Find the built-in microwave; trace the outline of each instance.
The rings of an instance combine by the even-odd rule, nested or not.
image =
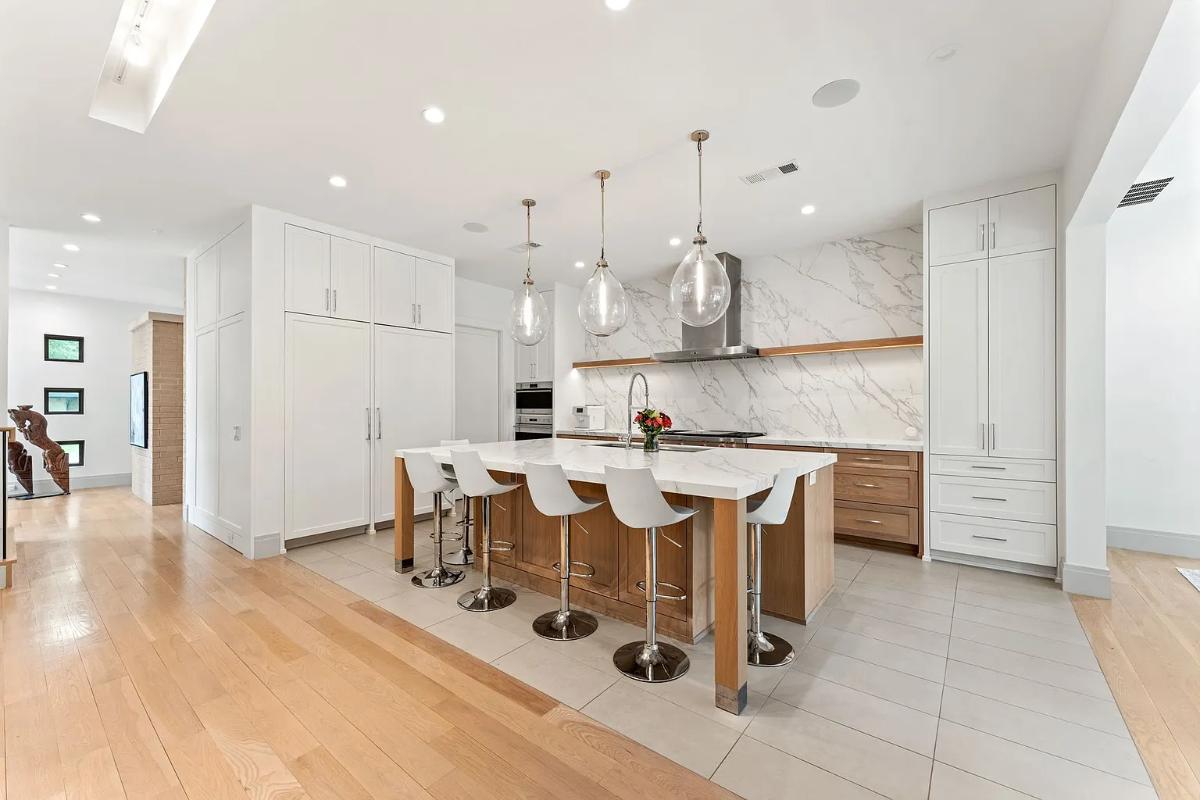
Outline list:
[[[553,413],[553,382],[518,382],[516,386],[515,399],[515,409],[518,417],[523,414],[544,414],[549,415]]]

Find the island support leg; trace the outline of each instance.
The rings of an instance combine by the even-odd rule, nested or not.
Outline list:
[[[414,568],[414,489],[407,475],[404,458],[396,457],[394,461],[394,480],[395,490],[394,505],[395,511],[394,534],[394,567],[396,572],[404,573],[411,572]]]
[[[747,632],[747,575],[746,500],[715,499],[713,521],[715,576],[715,697],[717,707],[734,714],[740,714],[746,707],[748,700],[746,652]]]

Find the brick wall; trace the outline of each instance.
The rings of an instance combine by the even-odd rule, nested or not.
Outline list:
[[[149,449],[131,447],[132,454],[133,490],[135,495],[152,505],[181,504],[183,497],[184,405],[184,328],[181,318],[152,314],[149,319],[132,329],[134,372],[145,370],[149,372]]]
[[[131,446],[131,488],[133,493],[145,502],[153,504],[152,483],[152,457],[150,451]],[[153,351],[152,321],[147,320],[134,327],[131,332],[132,346],[132,372],[152,371]]]

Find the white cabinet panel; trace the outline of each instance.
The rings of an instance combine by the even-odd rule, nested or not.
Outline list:
[[[1056,526],[1050,525],[938,513],[931,513],[930,518],[930,549],[1055,567],[1057,559],[1057,543]]]
[[[448,265],[416,258],[415,263],[415,301],[417,305],[417,326],[424,329],[448,333],[453,331],[453,271]]]
[[[989,271],[989,358],[989,451],[992,456],[1031,459],[1054,459],[1056,454],[1055,390],[1055,250],[1036,252],[990,259]]]
[[[195,311],[197,328],[203,328],[215,323],[218,319],[220,256],[220,244],[213,246],[198,258],[195,265],[196,281],[196,302]]]
[[[535,380],[542,382],[551,382],[555,380],[554,367],[554,353],[553,342],[554,332],[552,328],[542,341],[535,346],[537,363]]]
[[[929,487],[930,509],[934,511],[1052,524],[1056,521],[1056,484],[1043,482],[997,480],[985,478],[957,477],[931,474]]]
[[[370,321],[371,270],[370,247],[362,243],[339,237],[331,237],[330,254],[331,288],[331,315],[338,318],[365,321]]]
[[[374,319],[376,323],[410,327],[416,324],[416,301],[414,293],[415,260],[412,256],[375,246],[373,251],[374,291]]]
[[[218,508],[219,437],[218,376],[218,332],[214,328],[196,336],[195,411],[196,415],[195,504],[203,512],[213,517],[217,516]]]
[[[249,305],[251,262],[251,247],[250,224],[244,223],[223,239],[220,244],[219,271],[219,319],[225,319],[245,311]]]
[[[982,259],[987,257],[986,227],[989,202],[985,199],[931,210],[928,215],[928,244],[929,250],[927,262],[930,266]]]
[[[370,513],[371,468],[370,325],[363,323],[288,314],[286,318],[286,426],[285,469],[286,500],[285,539],[368,525]]]
[[[930,417],[930,452],[949,455],[987,455],[985,429],[988,416],[988,384],[987,367],[988,345],[988,267],[986,261],[946,265],[931,268],[929,272],[929,326],[928,340],[930,383],[929,411]]]
[[[375,492],[374,517],[377,523],[394,518],[394,454],[397,449],[432,446],[453,436],[453,338],[442,334],[394,327],[374,326],[375,358],[374,381],[375,408],[374,433]],[[432,511],[432,495],[417,494],[414,501],[415,513]],[[413,390],[415,376],[420,376],[420,392]]]
[[[1021,480],[1051,482],[1056,480],[1056,461],[947,456],[933,455],[930,459],[930,474],[982,478],[990,478],[1000,480]]]
[[[1057,223],[1055,186],[1047,186],[989,198],[989,256],[994,257],[1054,248],[1056,244],[1056,231]]]
[[[537,381],[538,367],[537,360],[538,352],[536,346],[526,346],[514,341],[514,366],[515,378],[517,382]]]
[[[288,224],[285,229],[285,310],[316,315],[330,314],[330,235]]]
[[[233,532],[243,533],[249,521],[249,469],[250,453],[248,440],[250,365],[249,322],[244,318],[217,328],[218,344],[218,401],[216,446],[218,450],[218,479],[217,514],[219,520]]]

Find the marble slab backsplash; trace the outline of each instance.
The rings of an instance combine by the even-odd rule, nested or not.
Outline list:
[[[917,348],[787,357],[654,365],[635,368],[647,375],[653,404],[670,412],[677,428],[742,429],[797,437],[911,439],[922,437],[922,352]],[[758,347],[915,335],[922,333],[922,233],[918,225],[816,245],[792,252],[742,261],[742,341]],[[670,272],[654,279],[627,284],[631,317],[626,327],[609,338],[586,336],[586,359],[630,358],[680,348],[680,323],[667,311]],[[634,368],[582,369],[586,402],[606,405],[609,427],[624,427],[626,390]]]

